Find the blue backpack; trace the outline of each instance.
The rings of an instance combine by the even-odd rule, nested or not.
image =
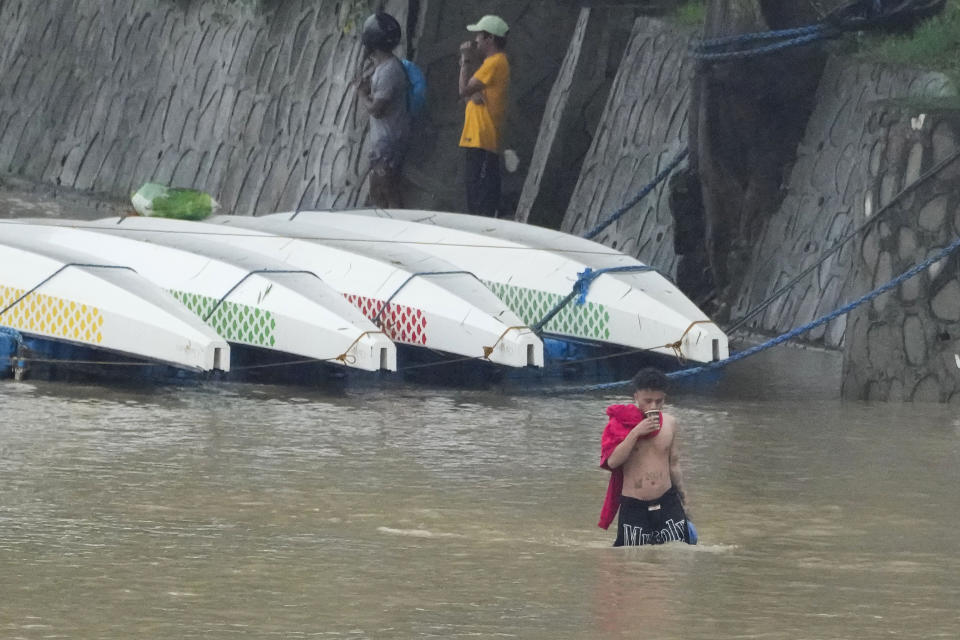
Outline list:
[[[427,84],[426,79],[421,69],[413,62],[403,58],[401,61],[407,76],[408,80],[407,103],[408,111],[414,119],[418,117],[425,111],[427,97]]]

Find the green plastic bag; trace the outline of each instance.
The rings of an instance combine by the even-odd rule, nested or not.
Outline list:
[[[145,183],[132,195],[131,200],[135,210],[141,215],[189,220],[201,220],[207,217],[219,208],[219,204],[207,193],[190,189],[171,187],[155,183]]]

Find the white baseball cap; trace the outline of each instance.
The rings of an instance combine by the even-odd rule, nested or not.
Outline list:
[[[501,17],[494,15],[484,15],[476,24],[468,25],[466,29],[472,32],[486,32],[499,37],[505,37],[510,29],[507,24]]]

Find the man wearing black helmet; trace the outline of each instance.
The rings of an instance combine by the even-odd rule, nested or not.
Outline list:
[[[467,26],[467,30],[476,33],[474,41],[462,43],[460,51],[459,95],[466,100],[464,124],[459,146],[466,149],[466,165],[465,169],[467,208],[469,213],[495,217],[499,206],[501,188],[500,153],[510,79],[510,67],[504,51],[509,26],[504,20],[494,15],[485,15],[475,24]],[[471,59],[476,53],[484,59],[479,68],[471,74]]]
[[[392,53],[401,40],[401,29],[397,20],[387,13],[380,12],[370,16],[363,25],[362,38],[366,56],[374,63],[372,74],[364,77],[359,86],[359,91],[365,102],[370,116],[369,144],[370,175],[369,186],[370,201],[375,207],[390,208],[402,208],[401,187],[402,165],[409,141],[410,121],[406,100],[408,87],[408,80],[402,62]]]

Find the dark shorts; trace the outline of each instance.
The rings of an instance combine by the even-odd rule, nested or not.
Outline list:
[[[689,542],[688,537],[686,517],[678,492],[672,487],[657,499],[647,501],[621,495],[617,535],[614,546],[635,546],[666,543],[675,541],[680,542]]]
[[[500,158],[498,154],[478,148],[466,148],[466,159],[465,174],[467,209],[468,213],[490,217],[496,217],[500,202],[501,190]]]

